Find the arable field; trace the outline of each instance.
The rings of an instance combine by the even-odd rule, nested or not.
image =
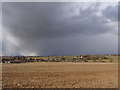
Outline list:
[[[117,88],[118,86],[118,67],[117,63],[88,63],[70,62],[32,62],[34,63],[29,63],[11,64],[3,64],[3,74],[2,78],[3,82],[3,88]]]

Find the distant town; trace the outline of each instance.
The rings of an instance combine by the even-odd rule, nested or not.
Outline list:
[[[118,56],[116,55],[79,55],[77,56],[45,56],[47,57],[43,56],[2,56],[1,59],[2,59],[1,63],[20,63],[35,62],[112,62],[113,60],[112,56]]]

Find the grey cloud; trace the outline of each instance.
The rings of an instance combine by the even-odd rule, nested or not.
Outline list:
[[[118,6],[117,5],[115,6],[109,6],[104,10],[102,12],[105,17],[113,21],[118,21]]]
[[[94,34],[93,32],[97,32],[95,34],[98,34],[102,32],[106,32],[108,29],[110,32],[109,28],[104,26],[105,23],[103,17],[99,17],[94,14],[97,12],[97,8],[91,9],[91,7],[85,10],[80,10],[81,15],[72,17],[76,17],[76,19],[72,18],[67,19],[62,15],[65,15],[70,16],[68,15],[70,11],[64,12],[64,7],[64,5],[70,5],[70,3],[65,3],[67,4],[61,3],[22,3],[3,3],[3,25],[5,25],[9,28],[10,32],[15,33],[13,34],[19,36],[17,37],[21,37],[21,36],[25,39],[30,38],[28,37],[34,36],[35,39],[39,38],[37,37],[43,38],[60,37],[67,36],[74,33],[78,33]],[[98,30],[95,29],[97,28]],[[86,26],[87,24],[87,28]],[[63,8],[63,9],[60,8]],[[89,30],[90,29],[92,30]]]
[[[43,55],[52,55],[56,54],[58,55],[63,54],[67,54],[67,52],[70,54],[76,54],[81,52],[76,50],[78,48],[83,51],[84,45],[85,47],[86,42],[89,42],[89,40],[84,38],[88,36],[91,37],[95,35],[103,34],[105,33],[112,32],[114,28],[108,27],[106,24],[109,22],[106,22],[104,16],[110,19],[111,20],[116,20],[116,11],[114,11],[116,7],[108,7],[104,10],[102,11],[103,15],[103,16],[98,16],[95,14],[99,11],[98,8],[101,3],[95,3],[86,9],[82,9],[81,4],[81,2],[79,6],[78,3],[51,3],[50,2],[44,3],[43,2],[37,3],[34,2],[30,3],[21,2],[15,3],[9,3],[5,2],[4,4],[3,2],[3,25],[6,29],[5,33],[6,32],[9,33],[18,40],[20,45],[19,46],[15,46],[18,53],[23,51],[21,50],[33,51],[37,53],[39,55],[40,52]],[[74,43],[72,43],[71,39],[66,39],[68,40],[64,39],[70,37],[68,38],[75,37],[76,37],[76,41],[74,38]],[[78,14],[75,14],[75,13],[76,8],[78,12]],[[111,15],[112,11],[113,12],[115,13]],[[6,48],[5,44],[4,46],[3,48]],[[8,51],[3,49],[3,50],[7,52]],[[77,7],[76,4],[78,5]]]

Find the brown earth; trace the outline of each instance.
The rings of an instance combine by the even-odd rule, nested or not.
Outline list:
[[[63,62],[39,62],[35,63],[30,63],[12,64],[3,64],[3,74],[2,78],[3,82],[3,88],[117,88],[118,86],[118,67],[117,63],[81,63]]]

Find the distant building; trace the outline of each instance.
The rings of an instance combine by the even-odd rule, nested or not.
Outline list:
[[[12,63],[9,61],[5,61],[5,63]]]
[[[83,56],[80,56],[81,59],[83,59]]]

